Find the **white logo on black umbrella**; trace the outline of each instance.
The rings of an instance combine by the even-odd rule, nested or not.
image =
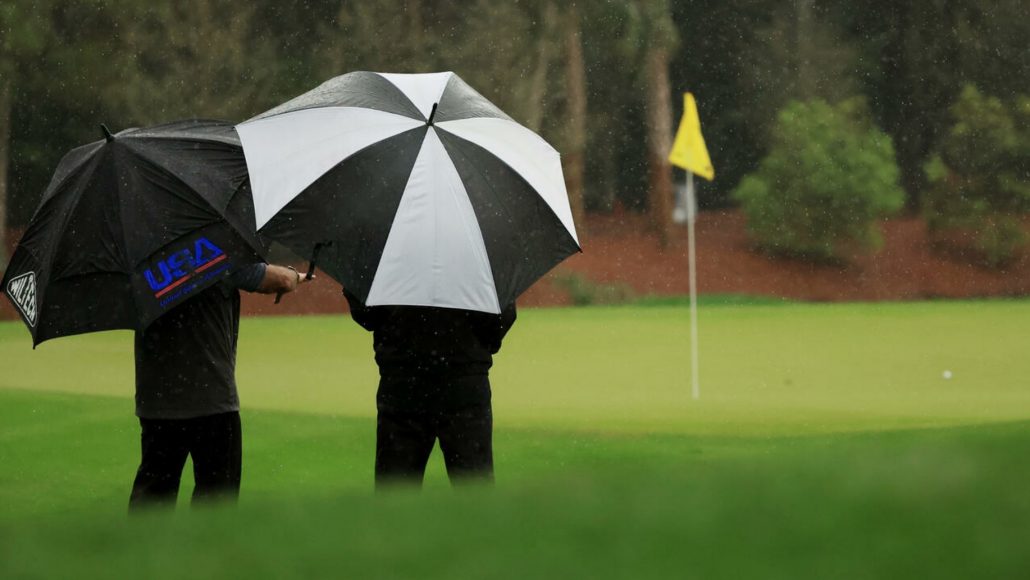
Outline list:
[[[35,327],[37,310],[36,303],[36,289],[35,276],[34,272],[28,272],[11,279],[8,284],[6,291],[11,300],[19,309],[28,322],[30,326]]]

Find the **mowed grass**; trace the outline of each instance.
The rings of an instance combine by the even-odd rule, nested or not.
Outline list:
[[[726,305],[700,311],[701,399],[690,398],[689,313],[685,307],[671,306],[523,310],[497,358],[492,375],[497,422],[501,426],[564,428],[611,432],[660,432],[743,436],[820,433],[891,428],[943,426],[1030,418],[1030,358],[1024,354],[1030,300],[829,305],[809,304],[754,306]],[[371,336],[345,316],[245,319],[242,324],[237,375],[244,408],[373,418],[377,372],[371,354]],[[133,388],[132,337],[124,331],[53,340],[31,351],[26,331],[15,323],[0,324],[0,388],[116,396],[129,402]]]
[[[186,570],[195,577],[624,577],[1025,577],[1030,570],[1030,494],[1024,493],[1030,470],[1030,358],[1024,355],[1030,304],[1022,300],[901,304],[712,306],[701,312],[701,400],[690,399],[687,310],[677,305],[522,311],[493,371],[498,486],[492,489],[449,490],[438,456],[432,459],[424,493],[371,494],[375,377],[370,337],[345,317],[244,320],[238,374],[245,413],[244,490],[239,510],[197,510],[126,520],[125,503],[138,454],[138,426],[132,415],[132,335],[113,333],[57,340],[31,351],[24,328],[0,324],[0,568],[2,577],[178,577]]]

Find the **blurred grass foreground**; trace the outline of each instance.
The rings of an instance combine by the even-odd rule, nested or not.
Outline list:
[[[117,332],[57,340],[32,351],[23,327],[0,323],[0,578],[116,577],[275,578],[349,577],[492,578],[555,577],[613,578],[678,577],[718,578],[1027,577],[1030,559],[1025,547],[1030,521],[1030,462],[1030,361],[1023,352],[1030,302],[1015,300],[836,305],[715,303],[701,310],[701,400],[690,400],[686,308],[676,303],[523,311],[493,371],[497,486],[450,490],[439,457],[432,458],[424,492],[372,493],[375,371],[369,337],[346,317],[244,319],[238,364],[245,433],[243,494],[238,509],[188,510],[129,519],[124,511],[138,456],[138,425],[132,415],[132,334]]]

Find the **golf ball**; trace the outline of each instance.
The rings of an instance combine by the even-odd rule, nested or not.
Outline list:
[[[949,370],[944,370],[942,374],[943,378],[947,380],[952,378],[952,372]]]

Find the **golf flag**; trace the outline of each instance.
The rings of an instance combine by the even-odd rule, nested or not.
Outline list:
[[[714,180],[714,170],[702,135],[699,117],[695,100],[690,92],[684,94],[684,112],[669,158],[669,162],[687,171],[686,185],[682,199],[684,205],[677,209],[687,223],[688,229],[688,261],[690,284],[690,309],[692,396],[695,400],[700,397],[698,338],[695,224],[696,213],[696,199],[694,189],[694,173],[710,181]]]
[[[705,178],[710,181],[714,179],[714,170],[703,137],[695,99],[690,92],[684,94],[684,113],[676,135],[672,150],[669,156],[669,160],[672,164]]]

